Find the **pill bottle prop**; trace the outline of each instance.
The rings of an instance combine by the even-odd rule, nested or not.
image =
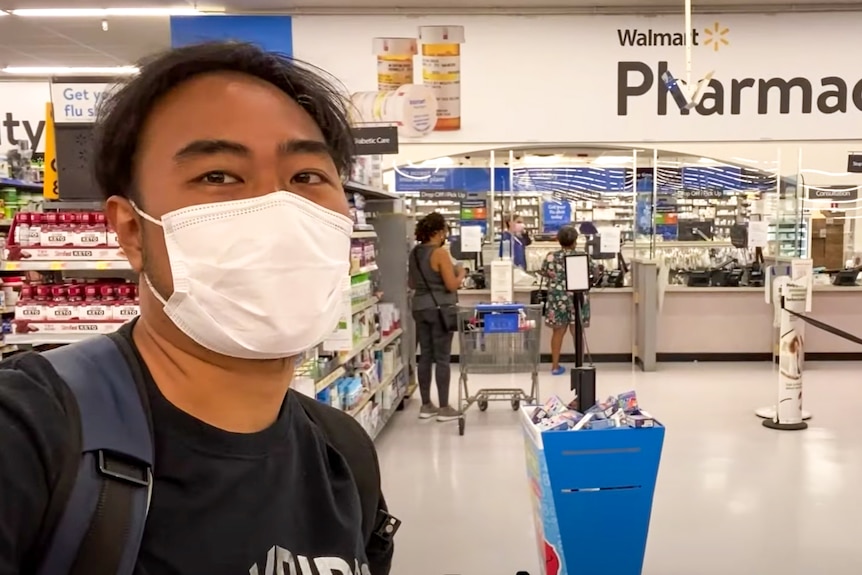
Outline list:
[[[424,84],[434,89],[437,99],[437,120],[435,131],[459,130],[461,126],[460,45],[465,42],[464,26],[423,26],[418,29],[422,45],[422,76]]]
[[[435,92],[432,88],[423,85],[409,84],[404,85],[393,91],[361,92],[352,95],[351,100],[353,107],[353,120],[355,124],[368,123],[383,123],[396,125],[400,136],[411,138],[420,138],[433,131],[438,120]]]
[[[417,40],[413,38],[373,38],[373,50],[377,58],[377,71],[378,91],[394,91],[402,86],[414,83],[414,58],[417,54]]]

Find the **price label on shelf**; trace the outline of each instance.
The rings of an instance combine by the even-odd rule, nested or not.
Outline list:
[[[20,268],[19,264],[16,262],[4,262],[3,269],[6,271],[18,271]]]
[[[110,262],[102,261],[98,261],[96,262],[95,263],[95,269],[98,270],[106,270],[111,269],[111,264]]]
[[[47,267],[49,271],[56,271],[61,270],[65,267],[63,262],[50,262]]]

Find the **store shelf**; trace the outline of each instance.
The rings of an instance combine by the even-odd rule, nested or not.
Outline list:
[[[10,178],[0,178],[0,186],[7,187],[13,187],[25,190],[34,191],[43,191],[43,183],[39,183],[27,182]]]
[[[339,378],[346,374],[346,371],[343,366],[339,366],[329,374],[320,380],[315,382],[315,392],[319,393],[334,383]]]
[[[376,297],[372,297],[366,300],[352,305],[351,314],[354,315],[363,311],[379,303],[379,299]]]
[[[356,343],[352,349],[342,355],[338,356],[338,364],[336,368],[326,376],[315,382],[315,390],[317,394],[331,385],[338,379],[346,374],[345,365],[360,354],[364,350],[375,344],[379,338],[379,333],[375,332],[374,334]]]
[[[4,339],[6,344],[11,345],[27,345],[31,346],[50,345],[62,345],[76,343],[99,334],[88,332],[77,333],[71,332],[54,332],[56,333],[47,332],[45,333],[17,334],[6,334]]]
[[[380,340],[375,347],[376,350],[381,350],[392,343],[396,340],[403,334],[403,330],[399,328],[395,330],[391,333],[387,335]]]
[[[367,392],[359,402],[351,408],[348,412],[351,416],[357,416],[362,410],[371,400],[379,392],[391,384],[404,369],[405,365],[402,364],[388,375],[377,385]]]
[[[408,389],[407,393],[399,394],[397,398],[393,401],[391,409],[386,411],[379,422],[370,435],[372,440],[376,440],[380,433],[386,426],[400,405],[410,394]]]
[[[116,270],[126,270],[130,271],[132,268],[127,260],[85,261],[75,261],[71,260],[55,261],[40,261],[28,260],[26,261],[4,261],[0,262],[0,271],[85,271]]]
[[[356,239],[372,239],[377,238],[377,234],[372,230],[354,230],[351,235],[351,238]]]
[[[367,274],[378,270],[378,266],[375,264],[370,265],[361,267],[356,270],[351,272],[351,277],[354,277]]]
[[[386,200],[399,199],[398,195],[387,191],[356,182],[348,181],[343,185],[345,191],[359,193],[369,200]]]
[[[339,363],[343,365],[358,356],[361,352],[377,342],[379,338],[379,333],[375,332],[370,336],[356,343],[350,351],[344,352],[344,355],[339,356]]]

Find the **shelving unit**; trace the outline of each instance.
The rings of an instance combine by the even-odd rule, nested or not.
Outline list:
[[[403,212],[403,202],[393,194],[358,183],[349,182],[344,186],[353,206],[352,213],[357,226],[352,234],[351,267],[350,277],[345,279],[344,313],[338,329],[319,349],[309,354],[298,369],[299,388],[307,389],[321,401],[327,402],[355,417],[372,437],[376,436],[412,391],[408,383],[411,363],[406,335],[413,332],[408,324],[406,280],[407,245],[406,218]],[[399,244],[404,246],[404,252],[398,249]]]

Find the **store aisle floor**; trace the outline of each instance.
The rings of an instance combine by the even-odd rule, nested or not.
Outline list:
[[[636,388],[642,406],[664,422],[668,429],[656,495],[644,575],[718,575],[759,573],[857,575],[862,554],[858,542],[858,517],[862,516],[862,499],[856,491],[862,483],[862,428],[857,407],[862,401],[862,363],[807,363],[804,406],[816,416],[807,432],[777,432],[762,428],[752,409],[771,403],[777,379],[769,364],[665,364],[658,373],[632,373],[628,365],[599,366],[599,396]],[[393,512],[405,522],[399,535],[393,575],[513,575],[518,569],[540,574],[527,487],[522,440],[517,417],[508,404],[492,404],[486,414],[470,409],[465,437],[458,437],[456,424],[418,421],[418,394],[378,440],[386,494]],[[530,381],[523,376],[471,376],[471,387],[516,385]],[[568,398],[568,376],[541,375],[541,396],[557,393]],[[613,556],[625,549],[594,549],[608,555],[610,574]]]

